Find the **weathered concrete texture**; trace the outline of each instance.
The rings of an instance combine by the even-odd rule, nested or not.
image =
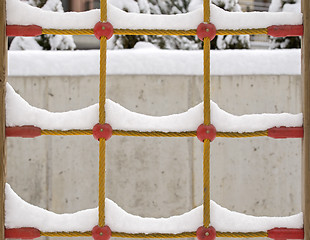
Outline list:
[[[183,213],[202,203],[202,175],[201,171],[202,157],[202,145],[197,139],[158,139],[123,137],[114,137],[107,143],[107,196],[129,212],[143,216],[164,217]],[[212,144],[212,199],[229,209],[256,215],[284,215],[300,212],[300,176],[301,140],[283,140],[277,141],[265,138],[235,140],[231,139],[216,139]],[[59,213],[70,212],[97,206],[98,166],[98,143],[90,136],[64,137],[52,137],[46,136],[34,140],[16,139],[8,139],[8,181],[19,195],[27,201]],[[202,78],[195,76],[108,76],[108,97],[114,101],[133,111],[153,115],[164,115],[182,112],[202,101]],[[301,111],[301,80],[299,76],[217,76],[212,79],[212,99],[223,109],[234,114],[271,112],[275,113],[286,112],[297,113]],[[9,83],[32,105],[54,111],[65,111],[84,107],[98,102],[98,77],[39,77],[9,78]]]

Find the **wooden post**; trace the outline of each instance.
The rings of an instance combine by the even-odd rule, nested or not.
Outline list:
[[[0,159],[1,157],[0,164],[0,209],[0,240],[4,240],[5,231],[4,228],[4,221],[5,213],[4,209],[5,195],[6,171],[6,150],[5,127],[6,121],[5,112],[5,97],[6,91],[7,69],[7,48],[6,25],[6,0],[0,0],[0,65],[1,69],[0,74]]]
[[[302,39],[302,68],[303,90],[303,102],[304,130],[303,149],[302,172],[302,205],[304,224],[304,239],[310,240],[310,4],[309,0],[302,0],[303,23],[304,27],[304,35]]]

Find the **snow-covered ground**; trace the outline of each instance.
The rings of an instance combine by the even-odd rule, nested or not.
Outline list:
[[[35,24],[47,28],[68,29],[91,28],[99,21],[100,10],[93,10],[86,12],[79,13],[71,12],[66,13],[52,12],[33,7],[18,0],[7,0],[7,23],[11,25],[13,24],[26,25]],[[147,14],[127,13],[108,3],[108,20],[115,28],[126,29],[177,29],[181,30],[196,29],[199,23],[203,22],[203,12],[201,7],[189,13],[173,15],[153,15]],[[252,13],[234,12],[227,12],[211,4],[211,22],[215,25],[217,29],[233,29],[256,28],[264,28],[273,25],[281,25],[288,24],[295,25],[302,24],[302,13],[284,13],[256,12]]]
[[[151,47],[149,44],[143,48],[128,50],[118,50],[108,51],[107,58],[107,74],[112,75],[132,74],[135,75],[203,75],[203,55],[202,51],[162,50]],[[90,50],[87,51],[9,51],[9,76],[76,76],[99,75],[99,50]],[[211,51],[211,75],[299,75],[301,71],[301,57],[299,48],[292,50],[233,50]]]

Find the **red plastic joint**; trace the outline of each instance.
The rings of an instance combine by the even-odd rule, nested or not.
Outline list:
[[[40,237],[41,235],[39,230],[34,228],[15,228],[13,229],[5,229],[5,238],[23,239],[34,239]]]
[[[94,34],[96,37],[96,38],[100,40],[100,38],[104,36],[108,39],[109,39],[113,36],[113,32],[114,30],[112,24],[108,22],[97,22],[95,26],[94,27]]]
[[[96,226],[92,229],[92,236],[94,239],[95,240],[109,240],[111,238],[112,232],[111,234],[111,230],[108,226],[100,227],[98,225]]]
[[[278,37],[298,36],[303,36],[303,25],[274,25],[267,28],[267,33],[269,36]]]
[[[302,229],[284,228],[275,228],[267,231],[268,235],[268,237],[274,239],[278,240],[295,239],[304,239],[304,230]]]
[[[211,124],[207,126],[208,125],[201,124],[197,129],[197,137],[199,140],[203,142],[206,139],[210,140],[212,142],[216,137],[216,128]]]
[[[6,127],[5,134],[6,132],[6,137],[15,137],[30,138],[34,138],[40,136],[41,136],[41,128],[33,126],[18,126],[14,127]]]
[[[215,228],[211,226],[211,227],[206,228],[202,226],[197,229],[196,234],[198,240],[214,240],[216,237],[216,232]]]
[[[277,138],[275,139],[292,138],[303,138],[304,133],[303,132],[303,127],[273,127],[275,128],[268,129],[268,137]]]
[[[7,25],[6,28],[6,35],[9,36],[38,36],[42,34],[42,27],[35,25],[29,25],[25,26],[19,25]]]
[[[112,131],[112,127],[108,124],[101,124],[97,123],[93,128],[93,135],[96,140],[103,138],[106,140],[110,139],[112,135],[113,129]]]
[[[200,23],[197,28],[197,35],[200,40],[203,41],[205,37],[207,37],[211,40],[209,41],[213,40],[216,35],[216,28],[214,24],[210,23],[209,24],[205,23]]]

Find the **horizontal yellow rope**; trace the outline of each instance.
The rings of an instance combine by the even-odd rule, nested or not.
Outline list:
[[[196,137],[196,131],[178,132],[162,132],[158,131],[148,132],[133,131],[117,130],[113,130],[113,135],[120,136],[124,136],[147,137]],[[238,138],[259,137],[268,136],[268,131],[266,130],[267,131],[246,132],[242,133],[234,132],[218,132],[216,133],[216,137],[234,138]],[[43,135],[67,136],[74,135],[92,135],[92,130],[70,130],[66,131],[58,130],[42,130],[41,133]]]
[[[93,131],[91,130],[70,130],[66,131],[58,130],[41,130],[41,135],[49,135],[62,136],[79,135],[92,135],[93,133]]]
[[[216,235],[217,237],[221,237],[238,238],[251,238],[264,237],[268,237],[268,233],[266,232],[249,232],[245,233],[241,232],[217,232]]]
[[[261,28],[257,29],[248,29],[232,30],[217,30],[216,35],[243,35],[247,34],[251,35],[262,34],[267,34],[268,31],[267,28]]]
[[[259,137],[268,136],[268,132],[267,130],[265,131],[247,132],[242,133],[234,132],[218,132],[216,133],[216,137],[234,138],[242,138],[255,137]]]
[[[154,29],[139,29],[135,30],[129,29],[114,29],[114,34],[117,35],[175,35],[192,36],[196,35],[196,29],[188,30],[176,30]],[[94,33],[93,29],[43,29],[42,34],[68,35],[93,35]],[[259,29],[251,29],[229,30],[217,30],[217,35],[241,35],[248,34],[252,35],[257,34],[267,34],[267,28],[261,28]]]
[[[40,232],[41,236],[54,237],[87,237],[92,236],[92,232],[90,231],[86,232]]]
[[[94,33],[93,29],[42,29],[42,34],[46,34],[63,35],[93,35]]]
[[[112,237],[133,238],[185,238],[196,237],[196,232],[187,232],[176,234],[172,234],[154,233],[150,234],[140,233],[133,234],[129,233],[117,232],[112,232]],[[216,235],[218,237],[242,238],[244,238],[268,237],[268,233],[266,232],[250,232],[246,233],[238,232],[217,232]],[[41,236],[54,237],[87,237],[92,236],[92,232],[88,231],[89,232],[41,232]]]
[[[160,131],[148,132],[130,131],[117,130],[113,130],[113,135],[122,136],[128,136],[147,137],[195,137],[196,135],[196,131],[180,132],[158,132]]]

